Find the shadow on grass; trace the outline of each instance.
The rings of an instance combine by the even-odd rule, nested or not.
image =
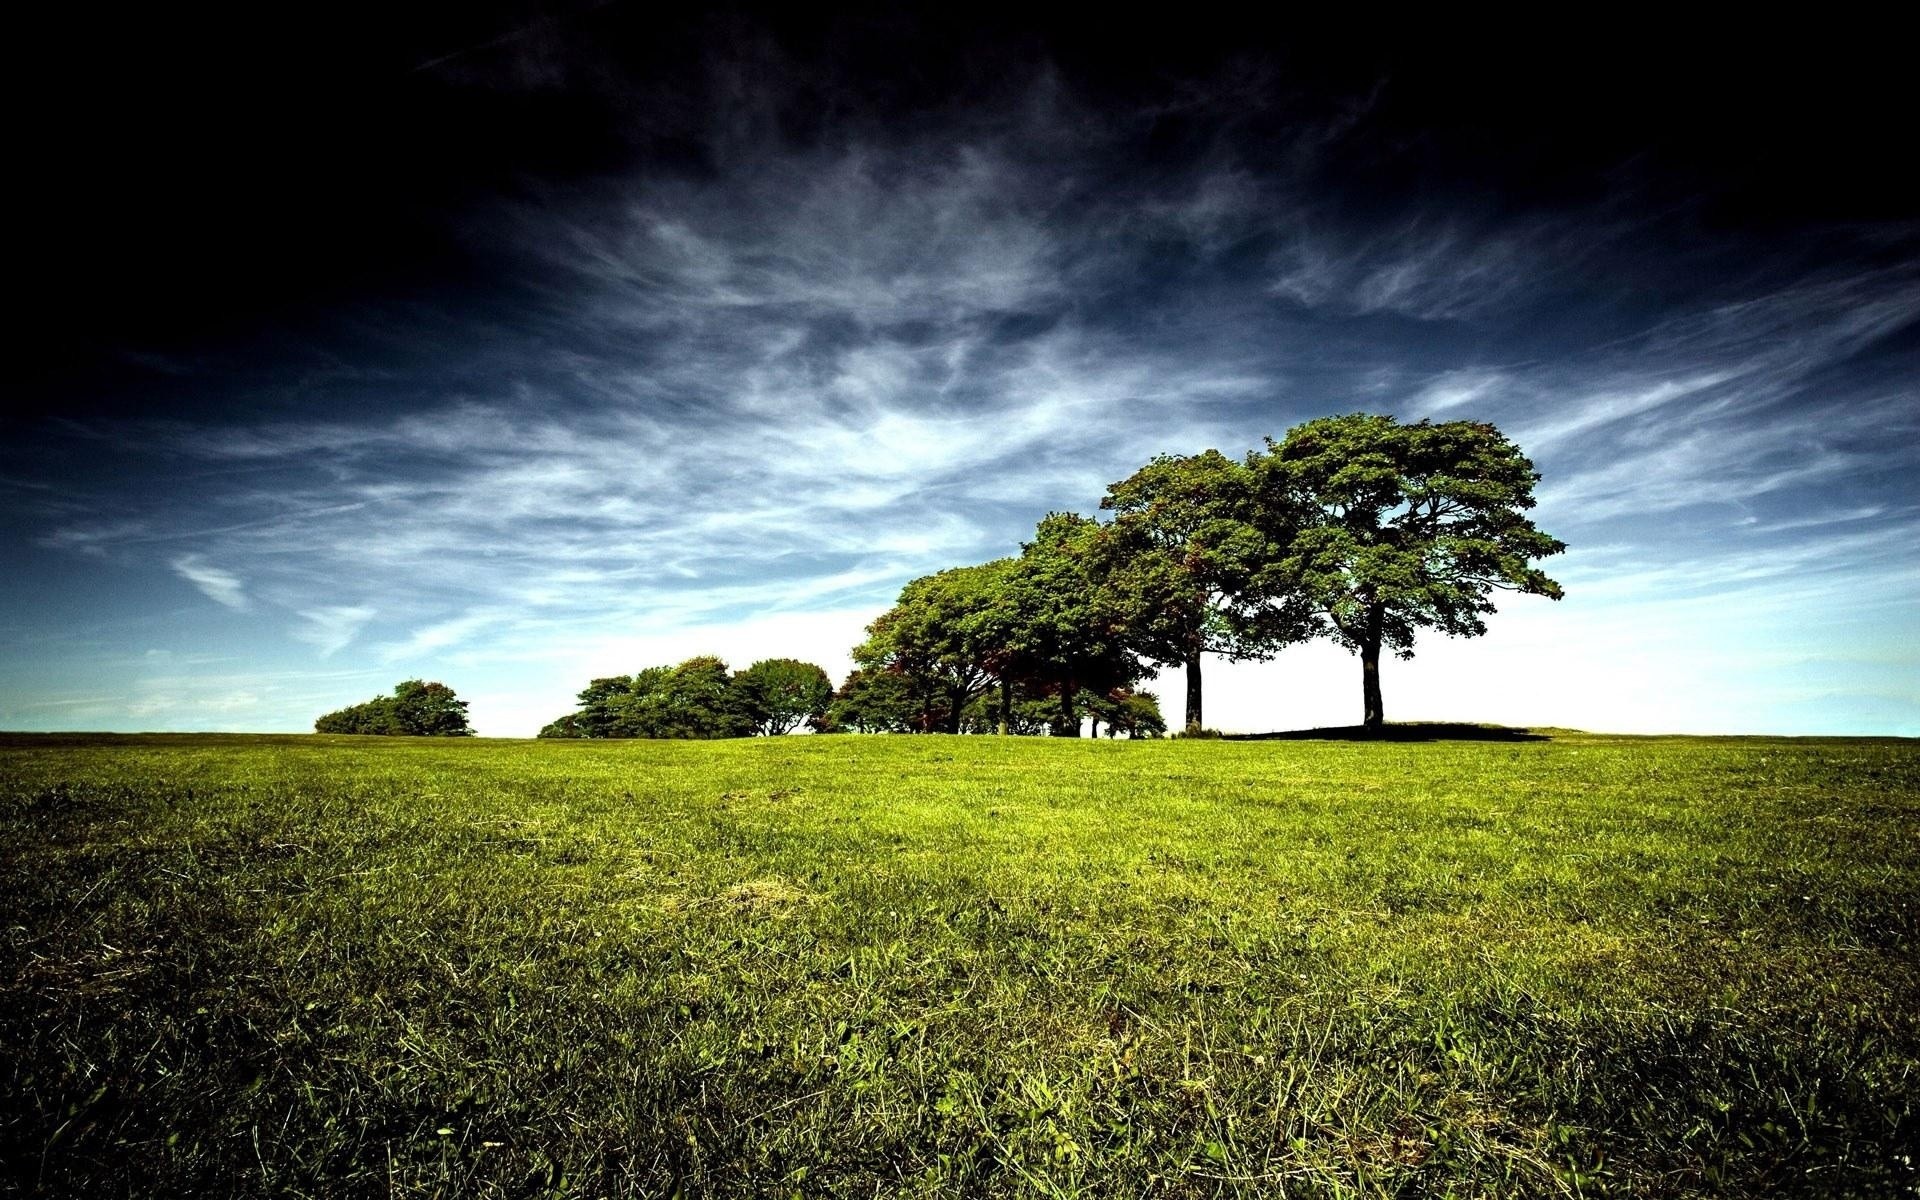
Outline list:
[[[1226,740],[1321,740],[1411,742],[1452,741],[1509,742],[1538,742],[1551,740],[1549,735],[1522,728],[1464,723],[1429,722],[1389,723],[1377,732],[1370,732],[1363,726],[1332,727],[1252,734],[1222,734]]]

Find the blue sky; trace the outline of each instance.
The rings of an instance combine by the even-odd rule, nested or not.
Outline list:
[[[236,325],[225,308],[183,328],[121,317],[92,371],[54,375],[0,443],[0,729],[291,730],[414,675],[454,685],[483,734],[525,736],[564,711],[586,679],[710,651],[736,664],[794,654],[842,675],[863,628],[913,575],[1011,553],[1047,510],[1094,511],[1104,488],[1158,452],[1247,451],[1305,418],[1353,410],[1495,421],[1542,472],[1536,522],[1571,547],[1550,565],[1566,600],[1515,599],[1477,641],[1424,640],[1414,661],[1385,665],[1387,716],[1648,731],[1920,734],[1919,270],[1912,217],[1789,209],[1735,221],[1715,208],[1748,179],[1678,170],[1631,142],[1582,149],[1580,187],[1545,187],[1537,150],[1473,159],[1457,120],[1432,136],[1388,69],[1304,90],[1207,70],[1120,97],[1041,42],[959,93],[906,109],[856,88],[799,134],[781,114],[818,94],[792,82],[822,68],[766,33],[755,56],[708,50],[706,105],[683,117],[697,166],[652,149],[569,171],[516,162],[509,185],[466,183],[431,219],[462,267],[405,282],[359,275]],[[1244,731],[1351,723],[1359,717],[1358,666],[1326,645],[1210,674],[1208,722]],[[573,44],[545,33],[432,62],[412,84],[471,99],[582,93],[619,119],[636,83],[562,70]],[[1415,161],[1407,176],[1354,167],[1384,155]],[[220,244],[208,261],[230,278],[244,250]],[[1154,146],[1173,112],[1181,130],[1177,153]],[[1176,712],[1182,684],[1170,673],[1158,690]]]

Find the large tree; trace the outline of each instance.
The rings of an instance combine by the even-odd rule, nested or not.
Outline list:
[[[1410,659],[1417,629],[1431,627],[1454,637],[1484,634],[1486,615],[1494,611],[1493,593],[1504,591],[1560,598],[1562,587],[1531,563],[1566,549],[1527,518],[1539,474],[1518,447],[1490,424],[1466,421],[1403,425],[1385,415],[1353,414],[1307,421],[1247,460],[1259,483],[1259,512],[1277,549],[1255,579],[1255,591],[1309,606],[1362,662],[1364,727],[1377,734],[1385,720],[1378,665],[1383,647]]]
[[[715,656],[695,656],[673,667],[653,694],[652,725],[644,736],[663,738],[721,738],[750,736],[756,724],[745,698],[736,687],[727,663]]]
[[[590,738],[628,738],[657,736],[652,732],[658,707],[657,695],[671,673],[671,667],[649,667],[631,676],[615,676],[595,678],[577,694],[579,710],[555,721],[541,731],[541,737]]]
[[[1203,657],[1210,653],[1232,660],[1268,658],[1281,646],[1307,636],[1312,627],[1306,611],[1285,593],[1268,594],[1261,588],[1261,568],[1272,555],[1274,536],[1285,536],[1285,523],[1259,511],[1261,496],[1256,472],[1212,449],[1191,456],[1161,455],[1109,489],[1100,506],[1117,514],[1103,537],[1107,559],[1102,579],[1113,604],[1118,606],[1128,645],[1141,657],[1166,667],[1184,667],[1186,679],[1185,726],[1191,731],[1203,727]]]

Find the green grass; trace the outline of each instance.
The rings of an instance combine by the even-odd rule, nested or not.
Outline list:
[[[1220,1196],[1913,1195],[1920,1086],[1920,744],[1870,740],[1638,739],[1562,734],[1545,741],[1092,743],[996,738],[852,737],[713,743],[462,742],[308,737],[6,736],[0,752],[0,1187],[46,1194]]]

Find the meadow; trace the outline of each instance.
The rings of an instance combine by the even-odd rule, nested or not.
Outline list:
[[[1920,743],[1885,740],[1627,738],[1560,732],[1530,740],[1128,742],[893,736],[607,743],[282,736],[0,736],[0,1189],[44,1195],[533,1196],[1912,1196],[1920,1128]]]

